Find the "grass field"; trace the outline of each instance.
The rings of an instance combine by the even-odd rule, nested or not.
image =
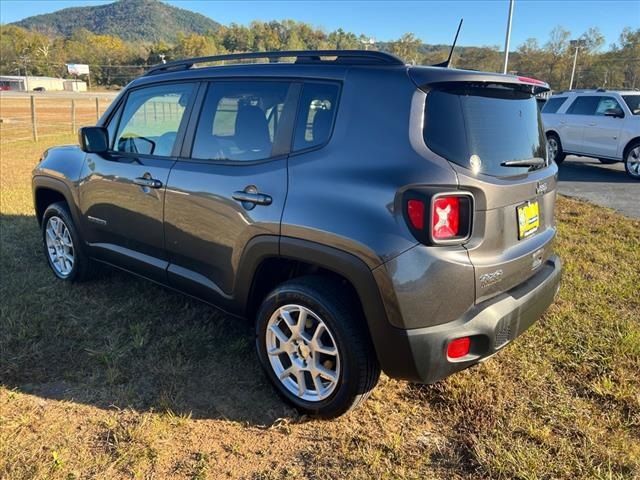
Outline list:
[[[432,386],[418,386],[384,378],[364,406],[338,420],[326,422],[302,418],[279,401],[260,370],[253,351],[251,326],[231,320],[209,307],[119,272],[106,271],[96,280],[78,286],[55,281],[45,264],[31,202],[30,171],[42,150],[50,144],[73,141],[70,134],[35,144],[28,142],[1,143],[0,348],[0,479],[155,478],[214,479],[345,478],[518,478],[523,479],[640,478],[640,224],[604,209],[562,198],[558,205],[559,234],[556,248],[565,261],[565,275],[559,299],[534,327],[502,353],[483,364]]]

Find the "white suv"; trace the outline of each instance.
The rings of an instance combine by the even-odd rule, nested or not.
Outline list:
[[[567,154],[573,154],[598,158],[603,163],[624,162],[627,173],[635,179],[640,180],[640,91],[611,91],[599,89],[561,92],[549,98],[541,110],[548,143],[549,157],[560,164]]]

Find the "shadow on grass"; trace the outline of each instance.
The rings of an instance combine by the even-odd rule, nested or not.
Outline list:
[[[297,415],[279,400],[260,369],[253,347],[253,328],[246,322],[229,317],[211,307],[143,280],[115,270],[100,267],[94,280],[81,284],[70,284],[57,280],[49,270],[43,255],[39,231],[34,216],[1,215],[0,223],[0,383],[8,388],[47,398],[85,403],[104,408],[132,408],[137,410],[167,412],[197,418],[220,418],[257,425],[271,425],[276,419]]]

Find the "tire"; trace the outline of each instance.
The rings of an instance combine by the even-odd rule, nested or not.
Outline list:
[[[58,279],[71,282],[80,282],[89,278],[92,264],[86,253],[80,236],[77,231],[66,203],[58,202],[50,205],[44,212],[41,228],[44,254],[51,269]]]
[[[602,158],[597,159],[603,164],[606,165],[614,164],[618,162],[615,160],[608,159]]]
[[[640,140],[636,140],[628,147],[626,148],[624,161],[625,169],[628,175],[632,178],[636,180],[640,180]]]
[[[554,161],[559,165],[565,160],[566,156],[562,148],[562,144],[558,135],[554,133],[547,133],[547,141],[549,152],[550,159]]]
[[[287,281],[276,288],[263,301],[258,312],[256,322],[256,346],[260,363],[279,395],[301,412],[320,418],[334,418],[352,409],[365,400],[378,382],[380,370],[359,305],[339,285],[325,277],[308,276]],[[296,332],[296,327],[302,325],[302,334]],[[301,319],[302,315],[307,320],[302,324]],[[320,365],[324,373],[318,373]]]

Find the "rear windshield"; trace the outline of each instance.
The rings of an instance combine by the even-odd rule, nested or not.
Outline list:
[[[633,115],[640,115],[640,95],[623,95],[622,97],[627,104]]]
[[[479,173],[497,176],[510,176],[528,172],[531,167],[512,167],[500,166],[504,162],[539,158],[546,159],[546,143],[542,124],[535,97],[524,91],[503,87],[479,87],[465,85],[431,90],[427,96],[424,130],[424,138],[427,145],[431,150],[450,161]]]

